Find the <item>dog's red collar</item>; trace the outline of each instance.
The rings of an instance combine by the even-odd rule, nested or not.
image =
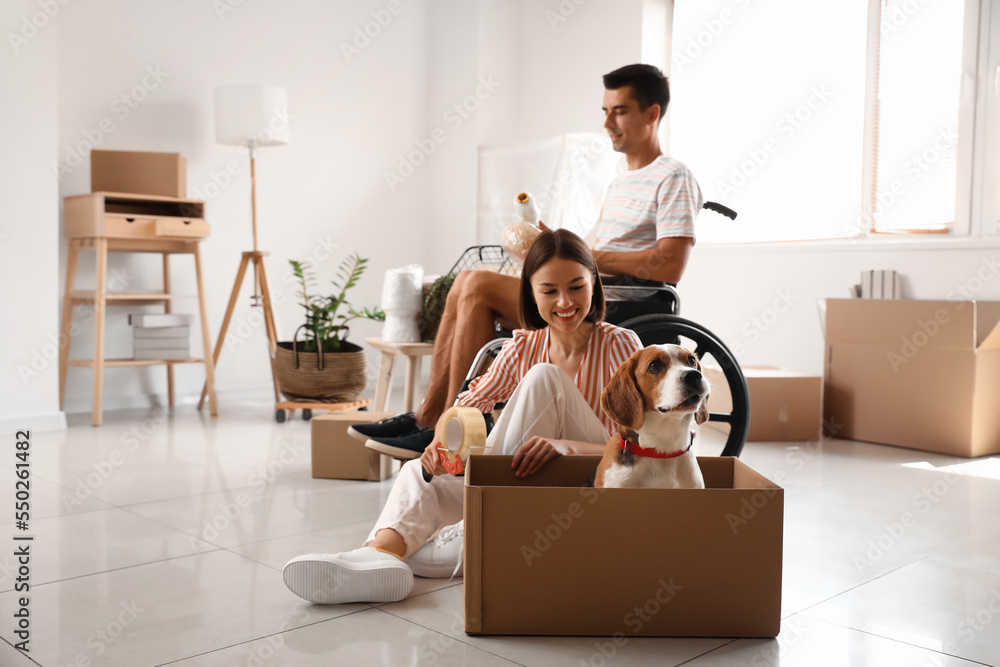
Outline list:
[[[625,440],[620,434],[620,448],[624,451],[640,456],[653,458],[666,459],[678,457],[688,452],[693,445],[693,442],[684,449],[673,452],[667,453],[660,452],[659,450],[643,447],[637,443]]]

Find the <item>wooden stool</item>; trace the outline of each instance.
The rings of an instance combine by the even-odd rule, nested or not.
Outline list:
[[[388,399],[391,378],[396,355],[400,354],[405,355],[407,360],[404,393],[403,412],[412,412],[416,385],[419,380],[422,357],[433,354],[434,345],[426,343],[401,343],[385,342],[378,338],[367,338],[364,342],[381,352],[380,356],[374,402],[372,408],[375,412],[384,410]]]

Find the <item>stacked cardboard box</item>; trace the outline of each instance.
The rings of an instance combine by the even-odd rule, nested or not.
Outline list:
[[[190,326],[192,322],[192,316],[183,314],[131,314],[128,322],[134,326],[134,359],[191,359],[190,346]]]

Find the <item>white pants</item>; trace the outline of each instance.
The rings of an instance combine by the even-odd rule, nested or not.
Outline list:
[[[530,369],[516,388],[487,440],[487,454],[512,455],[523,444],[535,436],[595,443],[606,442],[608,435],[605,428],[567,373],[553,364],[537,364]],[[424,481],[420,460],[411,460],[402,467],[384,508],[365,544],[369,544],[380,529],[391,528],[402,536],[406,544],[405,560],[427,543],[445,527],[456,523],[463,519],[464,478],[447,475],[436,476],[431,483]]]

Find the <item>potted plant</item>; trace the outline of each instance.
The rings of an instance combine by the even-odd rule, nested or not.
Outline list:
[[[332,295],[317,294],[316,281],[310,268],[295,260],[289,260],[298,281],[300,302],[305,311],[305,321],[297,329],[291,342],[278,342],[273,363],[280,390],[288,399],[328,402],[344,402],[356,400],[367,384],[367,362],[363,349],[347,340],[349,333],[348,322],[360,318],[382,321],[386,317],[380,308],[356,310],[347,300],[347,291],[357,285],[366,268],[367,260],[355,253],[344,260],[338,270],[338,279],[332,282],[335,290]]]

